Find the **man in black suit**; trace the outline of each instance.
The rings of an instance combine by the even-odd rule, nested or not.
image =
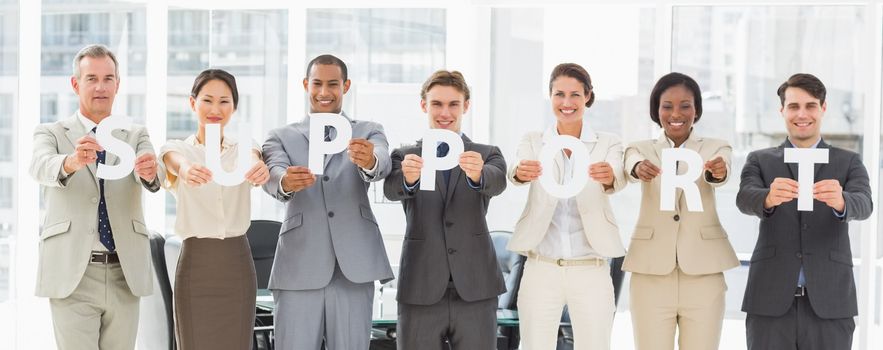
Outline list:
[[[499,148],[473,142],[460,131],[461,121],[469,106],[469,88],[460,72],[436,71],[424,84],[421,93],[421,107],[428,116],[431,129],[445,129],[461,134],[465,151],[459,155],[459,166],[436,174],[436,191],[420,191],[419,184],[423,161],[420,143],[392,151],[392,169],[384,184],[386,198],[401,201],[406,215],[407,225],[401,258],[397,298],[399,305],[397,349],[442,349],[444,339],[448,339],[454,349],[473,349],[490,350],[496,348],[496,316],[497,296],[506,290],[485,218],[490,199],[506,188],[506,164]],[[437,145],[437,157],[445,157],[450,148],[445,142]]]
[[[853,317],[857,315],[856,291],[848,230],[848,221],[867,219],[873,211],[868,175],[859,154],[825,144],[820,135],[820,127],[825,110],[825,87],[819,79],[809,74],[794,74],[777,91],[782,105],[780,111],[785,121],[789,138],[779,146],[749,153],[742,174],[742,179],[737,197],[737,206],[743,213],[760,217],[760,234],[752,256],[742,310],[748,314],[746,321],[748,349],[763,349],[850,349],[855,327]],[[813,211],[797,211],[798,187],[798,165],[784,162],[784,149],[791,148],[827,148],[829,163],[814,165]]]

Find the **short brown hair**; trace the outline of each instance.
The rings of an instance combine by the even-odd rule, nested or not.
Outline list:
[[[462,74],[458,71],[437,70],[423,84],[420,95],[421,99],[425,101],[427,92],[436,85],[453,87],[464,95],[464,102],[470,100],[470,93],[469,88]]]
[[[814,75],[806,73],[800,73],[792,75],[786,82],[781,84],[777,91],[778,97],[779,95],[781,105],[784,107],[785,97],[785,91],[790,87],[798,88],[805,91],[815,98],[819,99],[820,104],[824,104],[826,97],[826,89],[823,83]]]
[[[549,83],[549,92],[551,95],[552,89],[552,85],[555,80],[561,76],[565,76],[573,78],[579,81],[583,86],[585,95],[591,95],[585,105],[587,108],[591,106],[595,100],[595,96],[590,75],[582,66],[574,63],[561,63],[554,68],[550,76]]]

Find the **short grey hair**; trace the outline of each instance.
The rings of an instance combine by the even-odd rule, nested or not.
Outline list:
[[[98,44],[92,44],[81,49],[76,55],[72,63],[73,69],[73,75],[76,79],[80,79],[80,63],[84,57],[99,58],[108,57],[114,62],[115,74],[116,78],[119,79],[119,66],[115,55],[109,48],[104,45]]]

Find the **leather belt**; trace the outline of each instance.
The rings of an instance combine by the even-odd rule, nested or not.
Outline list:
[[[115,252],[106,252],[92,251],[90,259],[90,263],[106,264],[110,264],[119,263],[119,255]]]
[[[535,260],[553,264],[564,267],[565,266],[599,266],[607,264],[607,260],[603,258],[570,259],[558,259],[546,257],[530,252],[528,257]]]
[[[795,291],[794,296],[797,298],[802,297],[806,297],[807,295],[807,291],[805,286],[798,286]]]

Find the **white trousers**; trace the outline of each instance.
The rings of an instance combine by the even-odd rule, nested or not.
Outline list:
[[[563,266],[528,258],[526,262],[518,296],[518,308],[522,349],[527,350],[547,350],[556,348],[558,330],[563,308],[567,304],[572,325],[575,350],[610,350],[610,340],[615,309],[614,291],[608,264],[581,266]]]

